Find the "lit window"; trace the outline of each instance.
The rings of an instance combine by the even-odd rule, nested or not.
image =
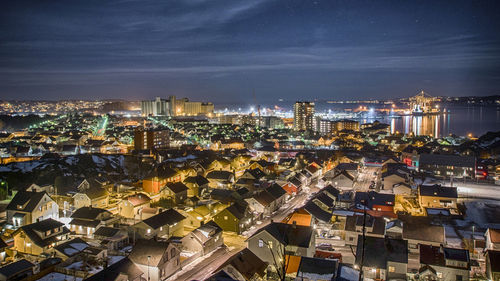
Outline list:
[[[389,268],[389,272],[395,272],[395,267],[393,266],[389,266],[388,270]]]
[[[258,242],[258,247],[261,248],[262,248],[264,243],[263,240],[259,239]]]

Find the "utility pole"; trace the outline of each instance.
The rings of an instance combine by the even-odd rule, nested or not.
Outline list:
[[[365,236],[366,229],[366,225],[367,205],[368,205],[366,201],[366,204],[363,205],[364,209],[363,216],[362,235],[362,248],[361,257],[360,270],[359,277],[358,281],[362,281],[363,279],[363,268],[364,260],[365,246],[366,238],[365,240],[366,234]],[[369,199],[368,197],[367,201]]]

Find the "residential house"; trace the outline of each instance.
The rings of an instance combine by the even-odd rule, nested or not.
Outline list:
[[[180,182],[176,182],[174,183],[168,183],[162,190],[161,192],[163,197],[173,198],[174,203],[179,204],[184,203],[188,196],[188,189],[189,189],[184,183]]]
[[[250,197],[245,199],[251,211],[259,215],[269,216],[278,208],[280,207],[274,197],[268,191],[264,190],[257,193]]]
[[[39,269],[35,264],[25,259],[23,259],[10,263],[4,266],[0,267],[0,281],[17,280],[26,280],[31,276],[38,273]]]
[[[141,219],[142,210],[145,208],[149,208],[151,199],[146,194],[140,193],[135,194],[127,196],[120,201],[118,205],[119,213],[122,216],[126,218],[134,219],[138,218]]]
[[[339,260],[335,259],[329,259],[310,257],[301,257],[296,276],[295,281],[335,281],[339,267]]]
[[[358,236],[362,233],[363,229],[363,225],[364,215],[354,215],[352,216],[347,216],[346,219],[344,232],[345,234],[345,243],[348,245],[358,245]],[[365,222],[365,230],[366,236],[381,238],[385,237],[386,231],[386,223],[383,217],[373,217],[369,215],[366,215]]]
[[[420,245],[420,263],[421,267],[419,271],[419,277],[423,280],[441,280],[445,281],[460,280],[469,280],[470,276],[470,268],[469,250],[449,248],[441,246]]]
[[[488,280],[499,281],[500,279],[500,251],[496,250],[487,250],[485,254],[486,268],[486,276]]]
[[[225,275],[221,279],[216,276],[209,277],[207,280],[211,281],[220,280],[227,280],[250,281],[257,281],[266,280],[266,277],[268,264],[260,259],[260,258],[247,248],[244,249],[235,254],[225,261],[219,268],[215,270],[216,274],[214,274],[220,276]]]
[[[403,223],[403,227],[402,238],[408,241],[409,252],[415,254],[419,253],[419,245],[425,244],[426,245],[438,246],[446,244],[445,235],[445,230],[443,226],[439,225],[431,224],[427,218],[423,217],[410,217],[408,218],[404,218]]]
[[[419,202],[421,207],[428,208],[439,208],[456,209],[458,196],[456,187],[449,187],[438,185],[420,185],[418,188],[418,196]]]
[[[234,232],[240,234],[244,231],[249,228],[252,221],[252,216],[249,209],[247,203],[237,202],[232,204],[215,215],[213,217],[214,222],[218,225],[225,231]]]
[[[18,191],[6,208],[7,217],[7,221],[16,228],[21,226],[30,224],[49,218],[59,219],[59,208],[57,203],[44,191],[40,192],[34,191]]]
[[[500,250],[500,229],[488,228],[485,234],[486,249],[496,250]]]
[[[100,226],[94,233],[94,239],[99,240],[102,246],[106,247],[109,250],[117,250],[127,245],[128,241],[128,234],[126,230],[120,228],[116,228],[107,226]]]
[[[474,178],[476,174],[476,158],[472,156],[450,155],[440,154],[421,154],[418,158],[418,170],[421,171],[429,172],[437,176],[459,178]]]
[[[75,234],[84,236],[92,238],[94,233],[96,229],[102,226],[109,225],[118,220],[118,218],[114,217],[111,212],[104,209],[99,208],[87,207],[81,207],[74,212],[71,216],[72,219],[69,224],[71,231],[75,232]]]
[[[62,223],[50,218],[31,224],[22,226],[12,234],[14,241],[13,251],[34,255],[39,255],[42,253],[52,253],[54,246],[67,240],[70,232]]]
[[[287,193],[291,195],[298,194],[301,190],[303,184],[302,183],[298,178],[294,177],[285,183],[282,187]]]
[[[288,196],[286,190],[283,189],[279,184],[275,183],[274,183],[265,190],[270,193],[273,197],[278,206],[277,210],[278,209],[285,203]]]
[[[210,171],[206,176],[206,177],[209,182],[209,186],[210,188],[221,189],[230,189],[234,181],[234,175],[232,172],[226,171]]]
[[[161,165],[154,168],[143,180],[143,190],[149,194],[154,195],[158,194],[163,187],[168,183],[178,182],[181,181],[181,176],[178,172],[171,168],[165,165]]]
[[[73,207],[77,209],[82,207],[86,207],[90,206],[96,208],[107,208],[109,201],[109,194],[107,190],[95,181],[91,179],[92,185],[91,183],[87,189],[79,189],[78,192],[73,195]]]
[[[144,277],[146,280],[157,281],[164,280],[176,272],[181,269],[180,258],[180,252],[171,242],[162,242],[151,239],[149,240],[138,240],[134,246],[128,258],[145,274]]]
[[[55,246],[54,248],[55,252],[55,256],[60,258],[65,261],[69,259],[73,259],[85,252],[83,251],[91,246],[86,242],[80,238],[75,238],[73,239],[65,242]]]
[[[407,241],[400,239],[374,237],[372,236],[366,236],[364,240],[359,234],[357,247],[355,264],[359,266],[363,261],[363,277],[378,280],[406,280],[406,276],[408,263],[408,248]]]
[[[203,256],[207,254],[224,245],[223,240],[222,233],[222,229],[215,222],[211,221],[194,230],[189,233],[181,239],[182,247],[184,251],[199,253]]]
[[[183,221],[185,217],[177,211],[173,209],[169,209],[149,218],[139,222],[132,226],[137,236],[146,239],[151,239],[155,237],[166,238],[173,236],[182,236],[183,232]]]
[[[199,196],[203,196],[203,195],[208,188],[209,181],[204,177],[200,175],[196,176],[187,177],[184,181],[184,183],[188,188],[188,197]]]
[[[315,250],[315,235],[312,227],[304,226],[293,224],[280,223],[272,222],[272,223],[264,227],[247,239],[247,247],[262,260],[272,266],[280,266],[280,264],[286,256],[300,256],[313,257]]]
[[[393,190],[397,185],[404,184],[409,184],[408,175],[403,172],[399,170],[390,170],[383,173],[382,172],[381,181],[381,185],[382,183],[381,189],[384,190]]]
[[[353,175],[352,175],[347,171],[343,170],[334,176],[328,179],[334,186],[343,189],[352,189],[354,185],[355,181],[355,179]]]
[[[131,261],[129,257],[126,257],[107,267],[95,274],[83,280],[86,281],[100,281],[104,280],[109,281],[140,281],[147,280],[144,273],[138,265]]]
[[[391,194],[378,193],[373,191],[368,192],[356,192],[354,200],[355,204],[355,209],[362,211],[366,208],[368,209],[368,213],[373,216],[378,216],[395,217],[394,211],[395,195]]]

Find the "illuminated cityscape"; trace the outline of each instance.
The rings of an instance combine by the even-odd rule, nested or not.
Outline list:
[[[393,280],[432,281],[500,280],[500,62],[499,3],[492,1],[407,1],[397,2],[375,1],[130,1],[115,0],[101,2],[7,1],[0,11],[0,183],[0,280],[179,281],[203,280],[216,281],[374,281]]]

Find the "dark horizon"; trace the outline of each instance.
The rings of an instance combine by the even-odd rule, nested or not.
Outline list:
[[[388,1],[205,1],[201,0],[157,1],[116,0],[111,2],[85,1],[65,2],[15,1],[6,3],[0,14],[3,23],[0,28],[0,95],[2,100],[83,100],[110,99],[139,100],[173,95],[217,103],[272,103],[279,100],[312,99],[326,100],[383,99],[409,97],[423,90],[434,96],[488,96],[500,94],[500,34],[495,26],[500,26],[500,4],[495,1],[416,1],[410,2]]]

